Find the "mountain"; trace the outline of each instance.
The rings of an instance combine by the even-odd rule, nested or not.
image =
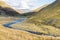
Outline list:
[[[1,1],[0,2],[2,2],[1,5],[4,4],[5,6],[13,9],[20,14],[24,14],[30,12],[35,12],[36,9],[36,11],[39,11],[37,10],[41,9],[47,6],[48,5],[46,1],[46,5],[43,6],[42,4],[42,7],[38,5],[41,5],[39,4],[41,3],[36,0],[32,0],[34,1],[30,0],[26,1],[28,0],[24,1],[20,0],[22,1],[20,2],[16,0],[17,1],[12,0],[14,1],[10,0],[12,1],[6,0],[7,1],[3,0],[5,1]],[[36,1],[36,5],[35,3]],[[34,9],[35,9],[34,11],[33,8]],[[13,2],[14,2],[14,3],[13,4]],[[33,2],[33,3],[32,4],[32,2]],[[24,4],[24,5],[23,6],[23,4]],[[34,6],[34,4],[35,4],[35,5]],[[39,6],[39,9],[38,7]],[[35,8],[35,7],[36,7],[37,8]]]
[[[11,8],[13,12],[13,10],[16,11],[17,13],[21,13],[20,14],[24,12],[20,10],[15,10],[17,9],[13,8],[9,5],[3,1],[0,1],[0,6],[4,8],[9,8],[11,11]]]
[[[0,6],[5,7],[11,7],[5,3],[6,2],[0,1]]]
[[[60,15],[59,17],[60,13],[60,0],[58,0],[48,6],[39,11],[38,14],[34,15],[35,16],[30,17],[29,22],[31,19],[31,23],[33,21],[34,21],[40,22],[38,20],[42,20],[43,22],[48,20],[49,18],[49,20],[52,19],[53,20],[54,19],[58,19],[59,20]],[[33,22],[33,23],[34,23],[35,22]],[[36,20],[35,20],[35,19],[36,19]]]
[[[55,2],[51,4],[46,7],[45,7],[35,14],[29,17],[28,18],[27,20],[22,23],[18,23],[13,25],[13,27],[23,28],[25,30],[30,30],[36,32],[40,32],[46,34],[55,35],[56,36],[60,36],[60,30],[59,32],[60,28],[60,0],[56,0]],[[19,24],[19,25],[18,26],[18,24]],[[23,24],[24,24],[24,25],[23,26]]]
[[[53,17],[54,18],[56,16],[60,15],[60,0],[58,0],[48,6],[39,11],[36,15],[31,16],[28,20],[29,22],[31,19],[31,23],[33,21],[37,21],[40,22],[37,20],[41,20],[44,21],[49,19]]]
[[[35,15],[32,16],[26,21],[34,24],[38,27],[39,25],[39,28],[41,24],[48,25],[53,26],[59,29],[60,27],[60,20],[59,22],[60,18],[60,0],[56,0],[55,2],[46,7],[41,10]],[[47,26],[47,27],[48,27],[49,26]],[[52,30],[53,30],[53,29],[52,28]],[[57,33],[58,33],[58,32],[57,31]]]
[[[33,10],[32,12],[37,12],[43,8],[48,6],[50,4],[46,4]]]

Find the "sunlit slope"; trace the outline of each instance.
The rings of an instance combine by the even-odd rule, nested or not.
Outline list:
[[[32,12],[37,12],[43,8],[48,6],[50,4],[46,4],[33,10]]]
[[[0,6],[5,7],[11,7],[9,5],[2,1],[0,1]]]

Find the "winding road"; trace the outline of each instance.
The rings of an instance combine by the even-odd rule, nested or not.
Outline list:
[[[30,33],[39,35],[43,35],[46,36],[44,35],[48,36],[52,36],[57,37],[54,35],[41,33],[39,32],[35,32],[28,30],[24,30],[21,28],[14,28],[10,25],[15,24],[19,22],[20,23],[27,19],[28,18],[20,18],[20,19],[9,23],[3,24],[4,27],[11,28],[17,30],[21,30],[26,31]]]

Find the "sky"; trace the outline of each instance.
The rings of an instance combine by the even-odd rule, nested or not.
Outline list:
[[[19,10],[33,10],[44,5],[49,4],[55,1],[56,0],[4,0],[7,4],[14,8],[18,9]]]

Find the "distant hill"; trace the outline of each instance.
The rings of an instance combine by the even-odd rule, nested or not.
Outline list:
[[[48,6],[50,4],[46,4],[33,10],[32,12],[37,12],[43,8]]]
[[[3,1],[0,1],[0,6],[5,7],[11,7]]]
[[[22,12],[23,14],[23,11],[15,9],[16,8],[13,8],[9,5],[3,1],[0,1],[0,6],[4,8],[10,8],[17,12],[21,14]]]
[[[15,11],[18,12],[19,14],[25,14],[26,12],[23,11],[21,10],[18,10],[18,9],[12,7],[8,4],[3,1],[0,1],[0,6],[5,7],[5,8],[12,8]],[[38,12],[41,9],[49,5],[49,4],[47,4],[41,7],[37,8],[35,10],[33,10],[31,12]],[[28,12],[27,12],[28,13]]]

